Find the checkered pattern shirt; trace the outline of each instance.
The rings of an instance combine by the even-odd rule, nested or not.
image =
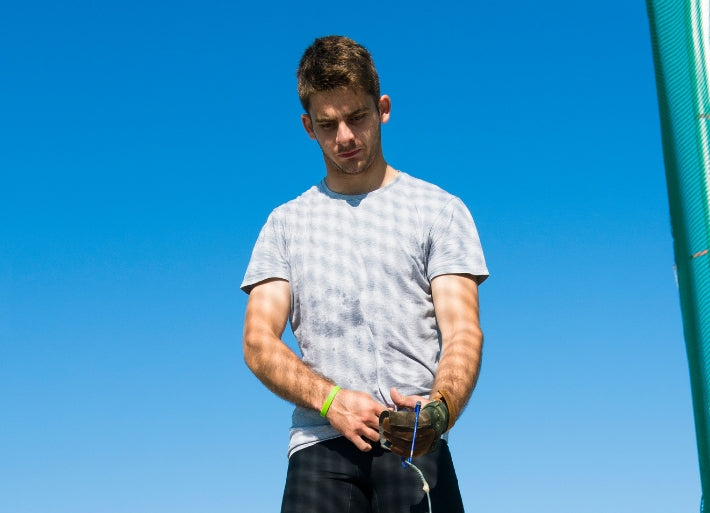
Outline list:
[[[469,211],[460,199],[429,183],[400,172],[394,181],[384,187],[363,195],[342,195],[330,191],[323,181],[272,212],[258,237],[241,288],[248,293],[253,286],[271,277],[289,281],[291,296],[290,324],[306,365],[342,387],[366,392],[384,404],[392,406],[389,390],[394,385],[404,394],[428,395],[434,380],[440,349],[440,339],[432,301],[430,281],[438,275],[456,273],[472,274],[480,284],[488,274],[476,227]],[[317,411],[296,407],[293,416],[289,453],[338,434]]]

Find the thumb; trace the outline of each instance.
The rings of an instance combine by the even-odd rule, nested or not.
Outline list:
[[[395,387],[391,387],[390,393],[393,403],[399,408],[405,407],[408,408],[414,408],[418,400],[420,400],[417,396],[413,396],[409,397],[401,395]]]
[[[399,392],[396,387],[392,387],[390,390],[390,395],[392,400],[394,404],[400,406],[404,398]]]

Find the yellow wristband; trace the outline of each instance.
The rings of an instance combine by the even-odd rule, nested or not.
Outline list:
[[[325,418],[334,399],[336,395],[342,388],[336,385],[332,388],[323,405],[320,411],[320,415]]]

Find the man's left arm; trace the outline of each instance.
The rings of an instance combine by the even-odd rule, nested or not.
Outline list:
[[[483,337],[479,321],[478,286],[474,277],[464,274],[447,274],[438,276],[431,281],[433,302],[442,342],[440,360],[432,389],[428,399],[419,395],[402,396],[395,387],[390,390],[392,400],[400,411],[392,412],[385,410],[380,416],[380,443],[403,458],[411,454],[415,419],[414,414],[403,409],[413,409],[418,401],[423,407],[413,454],[418,456],[434,448],[440,436],[451,428],[469,400],[477,381],[480,368]],[[437,400],[446,404],[445,409]]]
[[[430,399],[445,399],[450,415],[448,427],[452,426],[466,405],[475,387],[480,371],[483,337],[479,319],[478,285],[474,277],[466,274],[446,274],[435,277],[431,282],[432,295],[436,317],[442,340],[441,354]]]

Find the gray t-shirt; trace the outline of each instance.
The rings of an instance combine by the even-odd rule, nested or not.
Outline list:
[[[440,339],[432,302],[430,281],[439,274],[470,273],[480,284],[488,274],[477,231],[469,211],[460,199],[429,183],[400,172],[394,181],[384,187],[363,195],[342,195],[330,191],[323,181],[272,212],[258,237],[241,288],[248,293],[254,285],[271,277],[289,281],[291,296],[290,325],[301,351],[303,361],[312,369],[342,387],[366,392],[384,405],[392,406],[389,390],[395,385],[403,394],[429,395],[434,380],[440,349]],[[317,411],[296,407],[292,419],[289,454],[316,442],[340,435]]]

